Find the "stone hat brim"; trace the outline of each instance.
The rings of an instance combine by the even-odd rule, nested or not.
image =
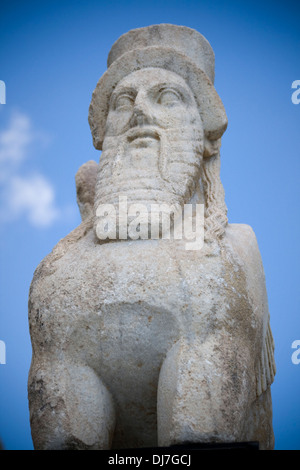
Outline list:
[[[135,71],[151,67],[169,70],[181,76],[191,88],[198,106],[202,120],[206,137],[211,140],[215,140],[220,138],[226,129],[228,121],[223,104],[215,89],[213,84],[204,71],[199,68],[196,64],[185,55],[169,47],[151,46],[140,49],[132,50],[122,55],[114,61],[100,79],[93,93],[89,111],[89,122],[93,139],[93,144],[96,149],[101,150],[103,142],[111,94],[114,89],[121,79]]]

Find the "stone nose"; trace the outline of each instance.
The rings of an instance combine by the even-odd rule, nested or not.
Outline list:
[[[148,102],[145,93],[141,92],[139,92],[136,97],[133,110],[133,113],[131,121],[131,125],[134,126],[140,126],[151,123],[151,114]]]

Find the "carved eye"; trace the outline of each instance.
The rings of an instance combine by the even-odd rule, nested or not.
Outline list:
[[[172,89],[165,89],[161,91],[158,99],[158,103],[164,106],[173,106],[182,101],[181,95],[179,93]]]
[[[115,109],[123,111],[124,110],[130,110],[133,106],[133,99],[130,95],[126,94],[121,94],[123,95],[118,96],[115,101]]]

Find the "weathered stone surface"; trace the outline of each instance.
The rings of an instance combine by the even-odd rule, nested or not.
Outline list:
[[[228,224],[223,189],[219,176],[220,156],[220,139],[227,125],[225,110],[213,86],[214,56],[208,43],[197,31],[171,25],[159,25],[129,32],[116,42],[109,55],[108,70],[100,80],[93,95],[89,118],[95,147],[103,150],[99,164],[88,162],[76,174],[77,198],[83,221],[78,227],[59,243],[37,268],[30,290],[29,315],[33,354],[28,386],[32,435],[36,449],[97,449],[160,446],[190,442],[222,442],[259,441],[261,449],[273,448],[272,411],[270,388],[275,372],[272,337],[262,262],[254,233],[248,225]],[[99,208],[110,203],[119,216],[119,236],[121,216],[118,200],[120,196],[127,198],[128,204],[138,203],[150,210],[153,204],[172,204],[180,207],[191,202],[205,205],[204,244],[201,250],[186,250],[186,239],[135,239],[98,240]]]
[[[95,190],[98,168],[98,164],[94,161],[89,161],[81,166],[78,171],[75,177],[76,184],[77,200],[82,220],[86,220],[88,218],[92,215],[95,195]]]

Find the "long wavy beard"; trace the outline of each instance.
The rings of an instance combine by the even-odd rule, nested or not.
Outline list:
[[[96,227],[99,220],[97,209],[111,203],[115,208],[118,221],[120,198],[126,197],[128,206],[132,204],[143,204],[150,215],[152,205],[166,205],[174,207],[178,210],[191,200],[196,190],[200,175],[203,151],[203,136],[201,131],[189,127],[173,130],[154,130],[158,137],[150,145],[135,147],[129,143],[127,135],[119,137],[105,137],[102,154],[100,160],[95,194],[94,215],[94,226]]]

